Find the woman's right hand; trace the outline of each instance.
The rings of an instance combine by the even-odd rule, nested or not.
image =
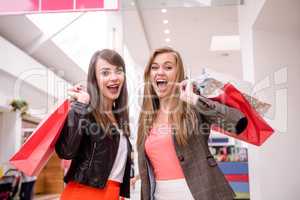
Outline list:
[[[69,89],[68,90],[68,95],[72,97],[70,98],[77,100],[77,101],[85,104],[89,104],[90,100],[90,97],[83,85],[79,84],[78,84],[73,87]]]

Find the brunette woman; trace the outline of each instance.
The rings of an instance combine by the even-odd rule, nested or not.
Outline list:
[[[67,184],[61,196],[61,200],[117,200],[121,196],[129,198],[131,157],[130,159],[131,146],[129,139],[129,121],[127,103],[127,90],[125,72],[125,63],[121,56],[113,50],[105,49],[95,53],[91,58],[88,72],[87,83],[87,92],[82,86],[78,85],[71,89],[68,93],[76,100],[72,103],[68,116],[56,145],[56,151],[60,158],[70,160],[72,160],[71,165],[64,179]]]

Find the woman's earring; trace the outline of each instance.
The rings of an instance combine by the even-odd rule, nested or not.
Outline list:
[[[117,103],[113,102],[113,108],[115,108],[115,104]]]

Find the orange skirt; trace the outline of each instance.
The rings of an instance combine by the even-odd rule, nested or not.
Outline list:
[[[114,181],[108,180],[106,185],[105,188],[96,188],[89,186],[88,186],[74,182],[69,182],[61,195],[60,200],[95,200],[119,200],[120,187],[120,183]]]

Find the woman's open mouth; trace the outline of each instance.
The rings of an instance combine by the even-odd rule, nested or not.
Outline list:
[[[120,84],[110,84],[112,85],[108,85],[107,87],[109,91],[113,94],[117,94],[119,90]]]
[[[157,79],[156,82],[156,84],[160,92],[164,92],[167,88],[168,84],[168,81],[165,79]]]

